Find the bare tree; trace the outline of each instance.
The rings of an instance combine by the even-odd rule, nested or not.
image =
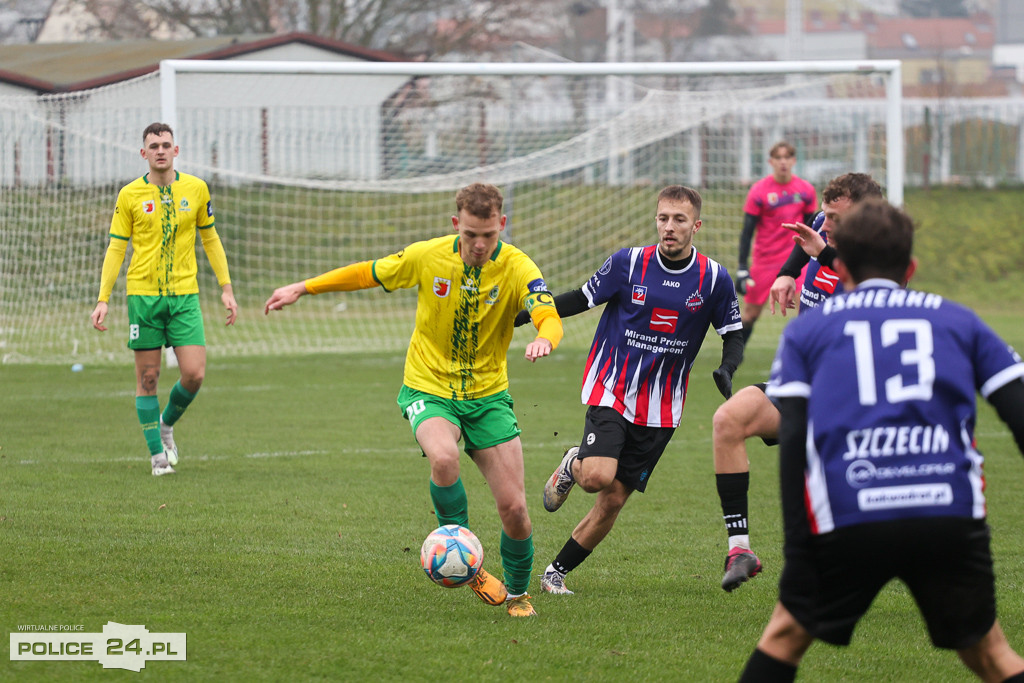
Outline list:
[[[495,41],[509,43],[524,37],[524,32],[537,29],[531,20],[539,14],[549,14],[544,0],[136,0],[141,4],[157,12],[167,20],[186,27],[196,35],[215,35],[301,31],[370,48],[393,51],[409,55],[438,56],[454,51],[479,48]],[[130,0],[115,0],[127,4]]]

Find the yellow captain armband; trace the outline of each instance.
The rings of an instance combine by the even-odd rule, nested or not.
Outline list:
[[[525,307],[538,331],[538,337],[546,339],[551,342],[553,349],[557,347],[562,338],[564,333],[561,321],[556,309],[552,295],[546,291],[528,295],[525,301]]]
[[[317,294],[329,291],[349,291],[372,288],[381,285],[374,279],[372,268],[373,261],[364,261],[338,268],[305,281],[306,290],[311,294]]]

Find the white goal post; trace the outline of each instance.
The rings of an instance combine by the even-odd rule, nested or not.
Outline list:
[[[91,91],[36,97],[0,97],[0,358],[5,362],[125,362],[126,323],[123,271],[113,292],[106,334],[92,330],[87,318],[94,304],[116,190],[147,170],[139,157],[142,128],[157,119],[172,124],[181,152],[175,167],[208,181],[241,312],[237,325],[226,329],[211,268],[198,248],[201,296],[211,356],[404,350],[413,324],[414,293],[371,291],[305,298],[284,314],[263,317],[262,304],[274,287],[356,261],[377,258],[450,230],[456,189],[477,179],[501,186],[509,219],[504,238],[532,255],[555,293],[579,287],[615,249],[654,241],[654,201],[659,188],[674,183],[695,186],[705,199],[697,248],[734,270],[744,198],[751,182],[768,173],[768,148],[782,138],[798,148],[796,172],[821,190],[832,177],[851,170],[872,173],[895,204],[902,204],[904,170],[900,65],[898,61],[671,63],[435,63],[169,60],[155,74]],[[565,344],[585,346],[592,335],[594,320],[585,315],[567,320]],[[518,331],[513,344],[524,345],[530,332]]]
[[[885,82],[885,134],[888,150],[885,173],[888,200],[896,205],[903,205],[904,153],[903,142],[901,61],[897,60],[867,60],[736,62],[528,63],[328,62],[278,61],[165,60],[160,65],[161,119],[174,127],[177,120],[177,78],[181,73],[266,74],[428,77],[434,76],[579,77],[708,76],[746,76],[836,74],[881,74]]]

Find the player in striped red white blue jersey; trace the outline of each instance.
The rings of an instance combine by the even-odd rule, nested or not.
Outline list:
[[[710,326],[720,335],[736,329],[739,320],[736,295],[731,278],[720,264],[695,250],[683,268],[671,269],[659,255],[657,245],[623,249],[610,257],[581,289],[590,308],[605,304],[585,366],[581,398],[585,405],[611,407],[634,425],[653,427],[677,427],[680,421],[686,396],[688,375]]]
[[[632,491],[644,491],[654,468],[680,422],[686,398],[690,371],[710,327],[723,337],[722,362],[713,374],[717,387],[727,398],[731,393],[732,376],[742,359],[743,343],[739,304],[733,281],[724,267],[696,250],[692,239],[700,228],[701,197],[697,191],[683,186],[669,186],[659,193],[656,216],[659,244],[618,250],[581,288],[555,297],[556,308],[563,317],[605,305],[585,366],[581,398],[587,408],[583,440],[567,451],[545,486],[544,505],[549,512],[557,510],[577,482],[586,492],[598,494],[592,508],[574,530],[542,578],[542,590],[557,594],[571,594],[565,585],[565,575],[584,561],[610,531]],[[525,323],[524,312],[516,322]]]

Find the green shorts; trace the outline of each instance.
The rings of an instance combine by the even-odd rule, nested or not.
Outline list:
[[[484,449],[512,440],[521,434],[513,408],[513,401],[506,390],[483,398],[471,400],[460,400],[448,399],[413,389],[403,385],[398,396],[397,402],[405,418],[409,420],[414,436],[419,425],[427,418],[442,417],[461,429],[467,451]]]
[[[129,326],[128,348],[135,350],[157,349],[165,346],[172,347],[192,345],[205,346],[204,326],[197,293],[174,296],[157,296],[131,295],[127,297]]]

